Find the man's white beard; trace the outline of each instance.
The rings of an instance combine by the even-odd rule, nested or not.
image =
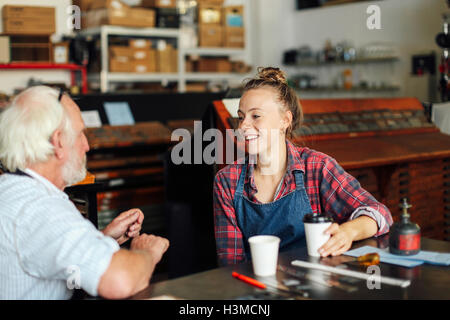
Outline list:
[[[86,167],[86,155],[84,155],[82,159],[77,155],[75,150],[73,148],[70,155],[68,160],[62,168],[62,176],[66,186],[69,186],[81,181],[85,178],[87,172]]]

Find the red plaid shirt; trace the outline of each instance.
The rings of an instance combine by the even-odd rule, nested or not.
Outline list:
[[[306,147],[297,147],[287,140],[287,149],[288,157],[287,172],[283,179],[280,190],[276,196],[276,200],[295,190],[296,186],[293,171],[300,170],[305,173],[305,187],[313,213],[325,213],[332,217],[339,224],[356,218],[362,215],[369,216],[377,222],[378,228],[377,236],[387,233],[392,222],[392,215],[386,206],[380,203],[367,191],[362,188],[357,180],[349,174],[331,157]],[[244,165],[235,162],[219,171],[215,177],[214,186],[214,212],[215,234],[219,264],[224,265],[234,264],[245,260],[243,236],[237,221],[233,201],[239,178]],[[244,195],[250,200],[256,203],[260,203],[255,196],[257,190],[254,180],[254,165],[249,164],[245,178]]]

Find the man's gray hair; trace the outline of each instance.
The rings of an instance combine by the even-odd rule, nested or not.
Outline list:
[[[4,111],[0,113],[0,160],[5,168],[12,172],[18,169],[23,170],[30,165],[45,162],[54,154],[54,149],[50,140],[52,135],[57,129],[61,129],[63,133],[73,144],[74,138],[74,134],[70,118],[66,110],[58,100],[59,91],[46,86],[36,86],[27,89],[19,94]]]

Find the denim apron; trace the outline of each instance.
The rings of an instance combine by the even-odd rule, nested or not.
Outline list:
[[[280,237],[280,251],[306,246],[305,235],[303,220],[304,215],[312,213],[311,205],[304,186],[304,173],[301,171],[294,171],[296,185],[296,189],[288,194],[277,200],[266,204],[255,203],[251,201],[243,194],[245,177],[247,170],[247,162],[245,164],[239,178],[234,200],[234,206],[238,224],[243,236],[245,253],[248,260],[251,258],[248,240],[251,236],[258,235],[274,235]]]

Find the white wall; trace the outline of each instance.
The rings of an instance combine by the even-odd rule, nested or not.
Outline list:
[[[277,66],[281,65],[282,59],[282,52],[295,46],[295,35],[294,31],[295,25],[295,1],[291,0],[252,0],[253,17],[252,26],[251,26],[254,39],[253,54],[253,59],[255,66]]]
[[[70,85],[70,73],[63,71],[51,71],[41,70],[37,71],[33,70],[18,70],[10,71],[0,70],[0,92],[4,92],[8,94],[12,94],[14,89],[18,88],[22,88],[26,86],[28,79],[32,77],[37,80],[42,80],[48,82],[64,82],[68,85]],[[67,15],[66,12],[66,8],[72,4],[72,0],[47,0],[43,1],[31,0],[0,0],[0,12],[4,5],[24,5],[47,6],[55,7],[56,9],[55,13],[56,19],[56,31],[55,36],[57,37],[62,34],[67,34],[71,31],[67,28],[66,19]],[[3,33],[3,22],[0,14],[0,29]]]

